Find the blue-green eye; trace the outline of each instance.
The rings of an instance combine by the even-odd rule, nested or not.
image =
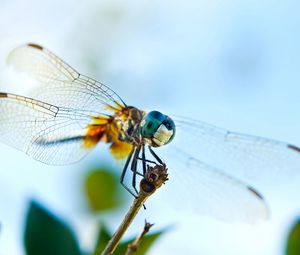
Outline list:
[[[157,111],[152,111],[145,115],[145,116],[142,121],[140,127],[140,133],[143,138],[152,146],[156,147],[164,145],[170,142],[173,138],[175,134],[175,125],[172,119],[165,115]]]

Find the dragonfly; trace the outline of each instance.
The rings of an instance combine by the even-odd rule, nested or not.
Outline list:
[[[0,141],[24,152],[36,160],[51,165],[64,165],[74,163],[80,160],[99,143],[107,143],[112,156],[119,160],[124,160],[124,166],[120,178],[121,184],[133,195],[137,194],[136,181],[137,175],[144,176],[147,163],[166,164],[170,170],[167,187],[169,198],[174,198],[174,192],[181,193],[184,199],[179,204],[186,203],[185,208],[201,213],[205,213],[219,219],[252,222],[269,217],[269,208],[262,195],[246,181],[248,175],[261,176],[265,173],[268,177],[280,173],[297,173],[300,165],[300,147],[284,142],[232,132],[200,121],[185,117],[168,115],[155,110],[148,112],[127,104],[113,89],[87,76],[81,74],[52,52],[38,44],[31,43],[17,47],[9,53],[7,62],[14,70],[30,74],[39,84],[29,97],[4,92],[0,92]],[[132,189],[123,183],[127,171],[132,173]],[[142,163],[142,172],[138,169]]]

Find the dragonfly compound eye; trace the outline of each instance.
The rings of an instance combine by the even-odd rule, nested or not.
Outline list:
[[[170,142],[173,138],[175,134],[175,124],[171,118],[157,111],[152,111],[145,115],[145,116],[141,122],[140,127],[140,132],[141,136],[145,139],[148,144],[154,147],[158,147],[166,144]]]

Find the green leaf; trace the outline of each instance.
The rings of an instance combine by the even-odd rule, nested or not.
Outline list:
[[[122,200],[120,188],[119,178],[112,174],[112,171],[108,171],[104,169],[98,169],[90,172],[86,178],[85,183],[85,191],[90,208],[94,211],[97,212],[113,209],[118,207],[122,204]]]
[[[27,216],[25,229],[24,236],[24,242],[27,255],[68,255],[80,255],[81,253],[77,242],[75,237],[73,233],[68,226],[56,217],[50,213],[44,208],[36,202],[32,200]]]
[[[135,255],[144,255],[148,252],[155,242],[165,231],[161,231],[156,233],[146,235],[143,237],[141,242],[137,250],[134,254]],[[124,255],[126,252],[129,244],[130,244],[136,239],[132,239],[128,241],[123,243],[122,243],[119,245],[114,253],[114,255]]]
[[[300,218],[295,224],[289,234],[288,239],[286,250],[286,254],[289,255],[299,255],[300,253]]]
[[[108,230],[104,224],[102,224],[101,228],[100,226],[100,231],[98,235],[98,238],[95,250],[93,254],[95,255],[99,255],[104,249],[111,238],[112,236],[110,232]]]

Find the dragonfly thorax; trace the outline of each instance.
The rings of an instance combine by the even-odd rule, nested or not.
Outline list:
[[[134,107],[128,106],[118,113],[113,117],[114,121],[114,122],[117,126],[118,139],[121,141],[134,145],[138,145],[141,141],[141,137],[139,131],[139,126],[145,114],[146,113]]]
[[[144,117],[141,122],[140,127],[140,133],[141,135],[150,146],[157,147],[167,144],[174,138],[175,134],[175,124],[171,118],[157,111],[152,111],[147,114]]]

